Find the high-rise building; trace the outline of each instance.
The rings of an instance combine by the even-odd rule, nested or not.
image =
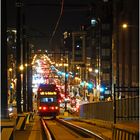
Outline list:
[[[91,13],[89,17],[90,26],[87,29],[87,49],[88,49],[90,53],[88,53],[91,58],[93,68],[94,72],[95,70],[97,71],[95,75],[94,73],[95,77],[96,85],[101,85],[99,86],[108,89],[103,93],[109,94],[113,92],[111,92],[112,90],[112,28],[113,24],[112,23],[113,19],[112,12],[112,0],[105,1],[101,1],[101,0],[95,2],[92,7]]]

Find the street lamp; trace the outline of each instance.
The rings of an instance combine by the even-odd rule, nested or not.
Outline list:
[[[128,24],[124,23],[123,25],[122,23],[122,28],[124,28],[124,29],[128,27]]]
[[[24,66],[22,65],[21,64],[19,68],[21,72],[22,71],[24,70]]]

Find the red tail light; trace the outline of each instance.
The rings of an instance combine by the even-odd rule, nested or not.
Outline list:
[[[54,107],[51,107],[52,110],[54,110]]]
[[[47,108],[48,107],[43,107],[43,110],[46,110]]]
[[[79,110],[79,105],[78,106],[77,104],[76,109]]]

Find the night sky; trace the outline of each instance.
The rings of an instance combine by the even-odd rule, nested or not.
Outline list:
[[[61,0],[26,0],[24,5],[25,16],[26,20],[26,31],[28,36],[28,40],[35,45],[36,48],[43,48],[48,49],[49,47],[49,42],[51,38],[57,22],[60,15],[61,7]],[[64,0],[64,4],[63,13],[61,17],[56,31],[52,41],[54,45],[54,47],[57,47],[60,42],[61,39],[64,31],[78,31],[80,27],[80,25],[85,25],[89,22],[88,19],[88,15],[90,7],[89,5],[94,1],[92,0]],[[15,0],[7,0],[7,21],[8,27],[16,27],[16,13]]]
[[[29,36],[28,38],[35,46],[37,48],[49,49],[49,42],[52,36],[55,27],[57,22],[60,15],[61,7],[61,0],[26,0],[24,8],[25,12],[26,24],[26,31]],[[80,26],[81,25],[85,25],[89,23],[90,23],[88,16],[90,9],[90,5],[95,0],[64,0],[64,6],[63,13],[60,20],[59,24],[52,41],[53,43],[53,47],[58,47],[64,31],[75,31],[79,30]],[[15,0],[7,0],[7,21],[8,27],[16,27],[16,13]]]

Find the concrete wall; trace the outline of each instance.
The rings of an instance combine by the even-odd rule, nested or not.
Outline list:
[[[96,102],[84,104],[83,103],[80,107],[80,111],[79,113],[81,118],[90,119],[98,119],[106,121],[113,121],[114,117],[113,106],[113,101],[99,101],[101,102]],[[116,114],[117,120],[115,121],[137,120],[139,119],[139,103],[140,97],[136,96],[137,97],[128,98],[124,98],[120,100],[116,100]]]
[[[99,119],[107,121],[113,121],[114,116],[113,113],[113,101],[108,101],[106,102],[96,102],[84,104],[80,106],[80,116],[81,118],[94,119]]]

